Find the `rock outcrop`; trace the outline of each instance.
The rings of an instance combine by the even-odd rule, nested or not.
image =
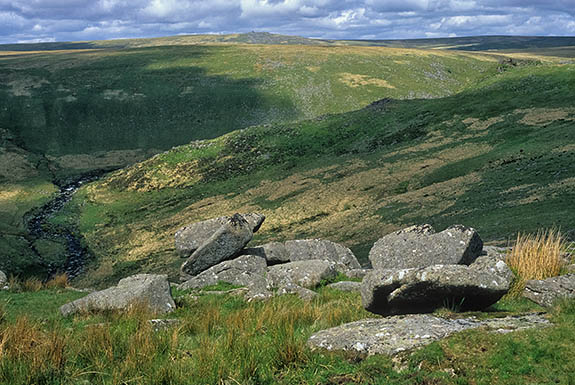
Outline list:
[[[101,291],[93,292],[82,298],[66,304],[60,307],[60,311],[62,315],[66,316],[80,312],[98,311],[105,310],[126,310],[135,305],[142,304],[148,306],[151,311],[159,314],[172,312],[175,308],[175,304],[171,295],[170,286],[166,275],[138,274],[120,280],[117,286],[106,289]]]
[[[362,355],[371,355],[378,354],[393,355],[403,351],[408,351],[446,337],[452,334],[466,329],[485,328],[489,331],[503,333],[532,328],[549,326],[550,324],[542,315],[536,314],[521,316],[479,320],[475,318],[445,319],[430,315],[419,314],[419,315],[396,316],[379,319],[367,319],[346,324],[316,333],[309,338],[308,345],[315,349],[319,348],[334,351],[350,351]]]
[[[387,315],[431,312],[438,308],[445,307],[451,307],[460,310],[481,310],[495,303],[508,292],[511,282],[500,275],[463,265],[436,265],[424,268],[419,268],[388,270],[375,270],[365,276],[362,282],[361,292],[363,305],[367,310],[377,314]]]
[[[284,244],[279,242],[271,242],[266,244],[258,246],[252,248],[248,248],[243,251],[243,254],[250,255],[256,255],[261,257],[266,260],[268,265],[273,265],[277,264],[290,262],[290,257],[288,252]]]
[[[5,287],[7,285],[8,281],[8,279],[6,275],[3,271],[0,271],[0,289]]]
[[[238,255],[246,245],[253,237],[252,227],[241,214],[236,214],[228,219],[197,249],[192,254],[181,267],[182,280],[184,281],[217,264],[223,261],[231,259]]]
[[[399,269],[425,267],[441,264],[458,264],[469,265],[481,254],[483,244],[481,239],[474,229],[459,225],[453,226],[437,234],[430,225],[421,225],[407,228],[387,235],[377,241],[372,248],[369,254],[369,259],[374,269]]]
[[[187,258],[211,237],[219,228],[227,223],[232,218],[224,215],[223,217],[215,218],[191,224],[181,228],[175,234],[175,249],[182,258]],[[258,231],[265,219],[264,215],[256,213],[249,213],[245,214],[237,214],[245,219],[253,234]]]
[[[563,298],[575,298],[575,273],[561,276],[554,277],[543,280],[530,280],[526,282],[526,286],[523,293],[523,296],[540,305],[546,307],[551,307],[556,300]]]

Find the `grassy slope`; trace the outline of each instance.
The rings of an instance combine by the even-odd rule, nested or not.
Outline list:
[[[38,262],[38,256],[28,247],[23,227],[23,214],[47,200],[54,190],[53,179],[98,169],[118,168],[149,157],[158,152],[195,139],[214,138],[231,131],[251,125],[295,120],[360,108],[379,98],[440,97],[458,92],[492,73],[497,60],[481,54],[451,53],[397,49],[361,47],[290,46],[241,44],[159,46],[119,49],[105,48],[107,42],[100,42],[104,48],[96,50],[43,51],[0,55],[0,127],[3,133],[0,148],[0,268],[19,274]],[[36,248],[46,259],[54,259],[62,250],[60,244],[45,242]],[[168,38],[152,44],[178,41]],[[127,40],[131,44],[146,44]]]
[[[239,211],[261,211],[268,217],[253,243],[301,237],[322,237],[345,243],[364,258],[372,242],[387,232],[414,223],[431,223],[440,229],[457,222],[477,227],[484,240],[503,242],[516,231],[533,231],[540,227],[556,225],[572,235],[575,224],[572,205],[575,191],[575,169],[571,166],[575,158],[575,110],[572,102],[575,97],[575,66],[548,65],[519,68],[494,76],[479,87],[454,96],[431,100],[392,101],[386,105],[302,122],[251,127],[211,141],[182,146],[120,171],[81,191],[60,221],[76,221],[97,258],[90,272],[77,284],[94,285],[107,284],[136,271],[163,271],[175,276],[180,262],[173,250],[173,232],[186,223]]]

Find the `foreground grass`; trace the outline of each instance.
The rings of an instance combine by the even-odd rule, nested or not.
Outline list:
[[[372,316],[362,309],[358,294],[338,293],[324,287],[313,302],[305,303],[294,297],[279,297],[265,303],[247,303],[241,298],[228,295],[202,295],[196,298],[180,293],[177,299],[179,309],[171,316],[181,321],[177,327],[156,331],[146,321],[151,315],[139,308],[125,315],[111,314],[84,315],[62,320],[56,313],[55,305],[71,299],[69,292],[50,290],[33,293],[0,293],[0,300],[6,302],[5,309],[7,315],[0,325],[0,382],[14,384],[75,384],[82,383],[105,384],[206,384],[229,383],[252,384],[297,384],[306,383],[329,384],[482,384],[573,383],[575,370],[575,303],[567,302],[557,307],[551,315],[556,325],[547,329],[497,335],[478,330],[462,333],[419,350],[413,355],[400,356],[401,369],[388,357],[357,357],[335,353],[312,352],[304,344],[313,331]],[[495,307],[488,316],[538,309],[527,303],[508,299]],[[27,315],[17,313],[20,296],[28,296]],[[29,311],[42,306],[43,311]],[[54,305],[46,306],[50,297]]]

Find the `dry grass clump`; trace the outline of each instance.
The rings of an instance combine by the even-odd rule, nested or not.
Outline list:
[[[563,253],[568,248],[568,243],[558,229],[550,229],[546,230],[540,230],[535,234],[518,234],[514,246],[508,253],[506,257],[506,261],[509,266],[515,273],[517,277],[517,282],[512,290],[512,294],[519,294],[523,289],[527,280],[535,279],[540,280],[560,275],[566,261],[563,257]]]
[[[63,288],[67,288],[69,285],[68,277],[66,273],[61,273],[54,276],[48,281],[45,283],[45,287],[49,289]]]

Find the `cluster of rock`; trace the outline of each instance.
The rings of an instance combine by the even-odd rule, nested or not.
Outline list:
[[[262,214],[250,213],[217,218],[184,227],[177,232],[175,238],[176,249],[181,256],[188,259],[182,264],[180,289],[199,289],[222,282],[247,287],[246,298],[249,300],[270,298],[273,294],[295,294],[305,299],[312,299],[316,293],[310,290],[323,281],[333,279],[339,272],[351,276],[363,276],[365,272],[350,249],[330,241],[317,239],[295,240],[283,243],[273,242],[250,248],[245,247],[266,218]]]
[[[426,314],[443,307],[459,310],[482,310],[497,302],[509,289],[514,276],[505,262],[505,250],[484,245],[475,229],[457,225],[437,233],[428,225],[415,226],[386,235],[375,243],[368,256],[373,269],[363,269],[350,249],[334,242],[317,239],[295,240],[282,243],[274,242],[254,247],[246,247],[266,219],[262,214],[250,213],[216,218],[182,227],[175,235],[176,250],[182,258],[180,289],[202,289],[222,282],[244,287],[234,291],[243,295],[249,300],[267,299],[275,295],[294,294],[305,300],[313,299],[316,293],[311,289],[341,273],[354,278],[362,278],[362,282],[338,282],[328,285],[334,289],[360,292],[364,308],[385,318],[363,320],[316,333],[307,342],[313,348],[351,350],[361,354],[392,354],[431,342],[461,330],[481,327],[503,332],[548,324],[541,314],[492,320],[479,320],[472,318],[448,320]],[[60,307],[63,315],[98,309],[124,309],[135,303],[145,303],[154,313],[167,313],[176,309],[166,275],[140,274],[121,280],[117,286],[92,294]],[[558,296],[575,297],[575,274],[542,281],[528,281],[525,296],[548,307]]]

